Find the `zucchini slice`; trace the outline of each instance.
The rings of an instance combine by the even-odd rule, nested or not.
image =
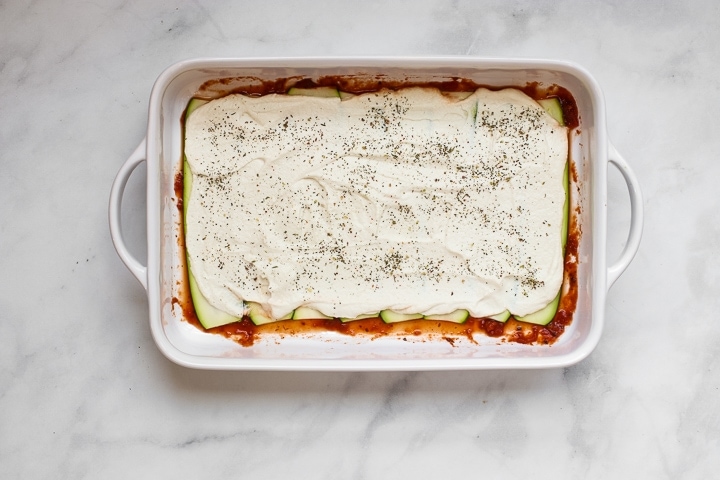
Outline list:
[[[195,110],[199,107],[207,103],[209,101],[196,98],[192,98],[189,102],[186,111],[186,120],[194,110]]]
[[[391,310],[384,310],[380,312],[380,317],[384,322],[389,324],[394,323],[411,320],[422,319],[424,315],[418,314],[404,314],[395,312]]]
[[[511,315],[509,311],[505,309],[505,311],[495,315],[489,316],[490,319],[500,322],[505,322],[509,319]]]
[[[208,329],[239,321],[240,319],[216,308],[207,301],[200,291],[192,273],[188,268],[188,276],[191,296],[197,317],[199,321],[205,329]]]
[[[250,319],[255,325],[261,325],[274,322],[274,319],[267,314],[261,305],[255,302],[247,302],[247,312]]]
[[[288,320],[292,318],[293,312],[281,318],[277,319],[274,318],[266,312],[264,308],[259,303],[253,302],[246,302],[247,308],[247,313],[251,321],[256,325],[262,325],[282,320]]]
[[[294,320],[300,320],[323,319],[331,319],[334,317],[329,317],[314,309],[307,307],[302,306],[295,309],[292,318]]]
[[[368,314],[360,315],[356,317],[352,318],[340,318],[341,322],[345,323],[354,321],[359,320],[373,318],[380,318],[380,314],[379,313],[376,313],[372,314]]]
[[[454,311],[447,314],[429,315],[422,317],[427,320],[435,320],[446,321],[461,324],[467,320],[469,316],[469,312],[463,309],[459,309]]]
[[[538,102],[548,114],[554,118],[562,126],[566,125],[565,124],[560,100],[556,97],[549,98],[538,100]]]
[[[337,88],[333,87],[300,88],[293,87],[288,90],[287,95],[293,95],[306,96],[328,98],[338,98],[341,96]]]
[[[515,319],[519,321],[540,325],[546,325],[552,321],[558,308],[561,295],[560,291],[553,301],[552,301],[545,307],[539,311],[527,315],[522,317],[518,316],[514,316]]]

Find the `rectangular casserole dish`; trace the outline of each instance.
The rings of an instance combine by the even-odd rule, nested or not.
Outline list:
[[[117,173],[110,195],[109,218],[112,239],[119,256],[148,292],[150,328],[157,346],[171,360],[186,367],[234,370],[442,370],[564,367],[582,360],[595,348],[602,333],[607,290],[631,262],[638,248],[642,230],[642,200],[639,185],[628,165],[607,140],[603,96],[595,80],[581,67],[565,62],[534,60],[495,60],[466,57],[442,57],[438,58],[332,58],[202,59],[180,62],[166,69],[157,79],[150,97],[147,136]],[[577,176],[571,183],[571,206],[576,209],[581,232],[578,273],[578,300],[573,322],[552,346],[507,343],[491,337],[476,338],[478,343],[417,340],[404,343],[394,338],[349,337],[331,331],[309,336],[263,337],[248,348],[220,336],[205,333],[183,320],[181,309],[175,304],[184,280],[183,254],[178,243],[181,222],[175,189],[175,179],[182,166],[182,118],[188,102],[208,81],[219,95],[233,89],[233,82],[226,79],[252,77],[265,81],[291,77],[316,78],[324,76],[381,77],[395,81],[438,82],[460,77],[490,87],[521,86],[537,82],[542,86],[558,85],[570,91],[578,105],[579,125],[570,135],[570,156]],[[147,218],[148,266],[134,259],[123,242],[120,223],[120,206],[124,187],[135,166],[147,161]],[[606,258],[607,163],[615,164],[626,181],[630,195],[631,223],[628,241],[619,259],[608,268]]]

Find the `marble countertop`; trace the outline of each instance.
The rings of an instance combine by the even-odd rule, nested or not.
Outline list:
[[[717,108],[720,102],[720,8],[716,2],[512,2],[431,1],[411,2],[212,2],[78,1],[22,0],[0,4],[0,428],[0,478],[276,478],[467,478],[489,473],[491,478],[712,478],[720,467],[720,213]],[[305,56],[310,55],[459,55],[551,58],[578,62],[594,75],[606,95],[609,136],[637,174],[646,199],[643,243],[633,263],[608,294],[605,333],[592,355],[575,366],[553,370],[408,373],[280,373],[194,371],[174,365],[161,354],[150,336],[146,293],[120,261],[110,241],[106,209],[110,186],[120,166],[144,136],[150,88],[162,69],[181,59],[211,56]],[[141,166],[127,184],[123,209],[125,233],[132,252],[145,259],[145,168]],[[609,168],[609,257],[616,258],[625,243],[630,218],[628,193],[619,172]]]

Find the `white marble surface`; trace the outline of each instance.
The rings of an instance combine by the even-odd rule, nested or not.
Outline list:
[[[720,104],[720,9],[715,1],[675,2],[430,1],[414,2],[211,2],[15,0],[0,5],[0,478],[298,478],[475,478],[488,472],[490,478],[714,478],[720,466],[720,221],[718,108]],[[203,56],[374,55],[444,54],[554,58],[576,61],[593,73],[605,91],[610,137],[635,170],[645,193],[646,222],[643,242],[635,261],[608,294],[606,328],[597,350],[581,364],[563,370],[436,373],[236,373],[186,370],[165,360],[150,338],[145,292],[114,253],[107,225],[107,201],[114,174],[144,135],[149,90],[160,71],[177,60]],[[145,169],[141,166],[127,187],[123,216],[129,244],[143,258]],[[615,257],[622,248],[629,221],[628,194],[619,173],[609,170],[609,253]]]

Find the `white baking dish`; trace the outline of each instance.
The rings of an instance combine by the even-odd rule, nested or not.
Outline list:
[[[166,69],[157,79],[150,98],[147,136],[120,169],[111,189],[109,217],[112,238],[119,256],[148,292],[151,331],[160,350],[172,361],[188,367],[211,369],[264,370],[403,370],[541,368],[566,366],[584,359],[597,345],[603,328],[606,293],[632,260],[639,246],[643,221],[642,198],[637,180],[626,162],[611,145],[607,137],[604,101],[599,86],[584,69],[566,62],[535,60],[496,60],[465,57],[435,58],[345,58],[203,59],[181,62]],[[223,337],[206,333],[183,321],[180,310],[172,305],[182,281],[182,254],[177,243],[180,221],[174,189],[174,179],[181,166],[182,150],[182,115],[189,100],[205,82],[222,78],[251,77],[267,80],[296,76],[315,78],[325,75],[381,75],[398,80],[438,81],[458,77],[491,86],[523,86],[534,81],[544,85],[559,85],[569,90],[576,100],[581,123],[572,136],[571,156],[577,172],[577,182],[571,187],[573,204],[580,206],[579,222],[582,230],[578,268],[579,295],[573,323],[552,346],[501,343],[491,337],[477,338],[478,343],[433,341],[402,342],[394,338],[347,337],[334,332],[281,338],[265,337],[248,348]],[[123,241],[120,225],[120,206],[124,187],[134,168],[143,161],[147,161],[147,207],[148,265],[144,266],[130,254]],[[631,208],[631,223],[628,241],[619,259],[608,268],[606,256],[607,163],[615,164],[628,184]],[[218,82],[219,90],[232,87]]]

